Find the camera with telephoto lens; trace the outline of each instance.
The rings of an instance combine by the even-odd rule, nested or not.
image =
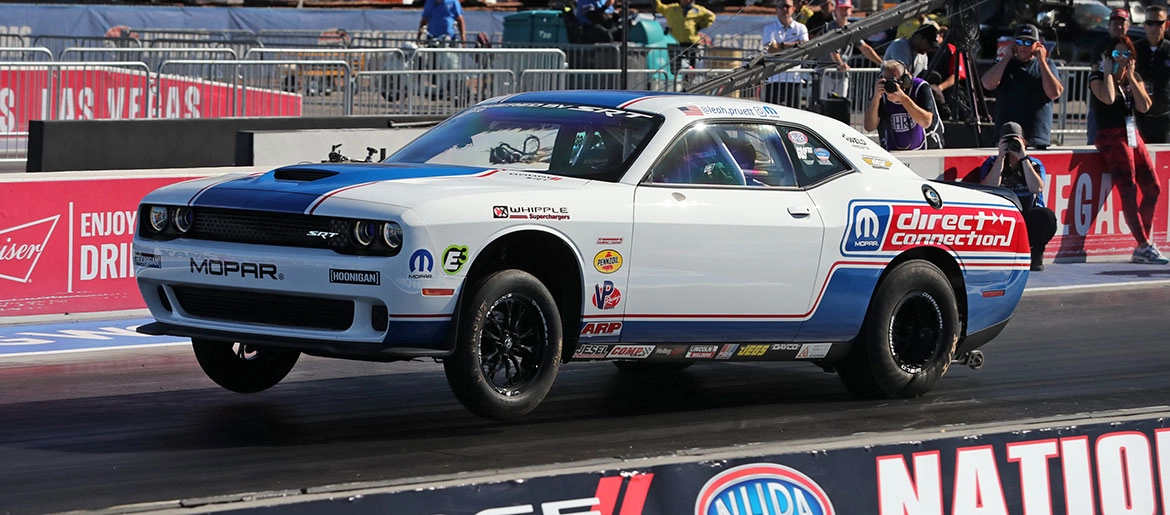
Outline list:
[[[1007,149],[1012,152],[1017,152],[1017,153],[1022,151],[1022,145],[1018,139],[1014,139],[1014,138],[1007,141]]]
[[[891,93],[897,91],[898,87],[897,81],[887,79],[883,80],[885,93]]]

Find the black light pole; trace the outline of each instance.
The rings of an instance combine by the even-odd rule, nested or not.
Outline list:
[[[628,88],[628,33],[630,29],[630,22],[626,6],[626,0],[621,0],[621,30],[622,34],[621,45],[621,64],[620,85],[623,90]]]

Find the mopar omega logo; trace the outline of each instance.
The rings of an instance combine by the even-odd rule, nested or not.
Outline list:
[[[891,206],[871,204],[867,205],[854,205],[846,231],[844,246],[845,252],[868,251],[876,251],[880,249],[891,214]]]

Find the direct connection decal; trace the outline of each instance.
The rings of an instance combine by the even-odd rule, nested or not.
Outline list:
[[[1022,220],[1017,210],[949,205],[942,209],[934,209],[924,205],[903,205],[855,203],[852,207],[843,243],[844,252],[872,252],[895,251],[911,246],[927,245],[944,246],[959,252],[997,252],[1004,253],[1026,251],[1016,248],[1024,239],[1017,240],[1018,232],[1023,230]]]

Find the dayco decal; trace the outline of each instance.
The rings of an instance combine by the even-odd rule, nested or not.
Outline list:
[[[702,487],[696,501],[695,515],[756,514],[833,515],[835,511],[826,493],[815,481],[797,470],[781,465],[766,463],[755,463],[732,468],[713,477]]]
[[[955,449],[953,461],[944,468],[940,450],[915,452],[909,460],[902,454],[877,456],[876,463],[879,515],[936,515],[966,513],[1004,514],[1013,513],[1043,514],[1048,513],[1093,514],[1165,513],[1157,498],[1167,496],[1166,457],[1170,450],[1170,429],[1155,429],[1152,436],[1142,431],[1117,431],[1104,434],[1093,440],[1088,435],[1062,436],[1055,430],[1050,438],[1003,443],[971,445]],[[1022,506],[1022,511],[1009,511],[1008,506]],[[1064,504],[1064,509],[1054,508],[1053,501]],[[1018,479],[1002,477],[1015,475],[1018,466]],[[951,504],[944,507],[944,494]]]
[[[284,276],[278,273],[277,266],[273,264],[204,259],[200,262],[196,262],[192,257],[190,261],[190,273],[198,273],[219,276],[230,276],[239,275],[240,277],[262,279],[266,277],[276,280],[283,280]]]
[[[60,215],[56,215],[6,229],[0,230],[0,278],[23,283],[28,282],[39,259],[52,234]]]
[[[622,258],[621,254],[614,250],[610,249],[605,249],[596,254],[594,260],[594,265],[596,270],[604,274],[610,274],[615,272],[621,268],[622,264]]]
[[[949,206],[941,211],[933,210],[924,211],[921,206],[862,204],[853,207],[845,235],[844,251],[891,251],[914,245],[942,245],[958,251],[987,251],[1010,252],[1016,249],[1016,228],[1021,222],[1019,212],[986,208]]]
[[[648,473],[634,473],[627,476],[612,476],[599,478],[595,494],[591,497],[551,501],[539,504],[517,505],[487,509],[476,512],[475,515],[586,515],[590,514],[601,515],[642,515],[654,474]]]
[[[329,279],[330,283],[365,285],[380,285],[380,272],[376,271],[346,270],[333,269],[329,269]]]

